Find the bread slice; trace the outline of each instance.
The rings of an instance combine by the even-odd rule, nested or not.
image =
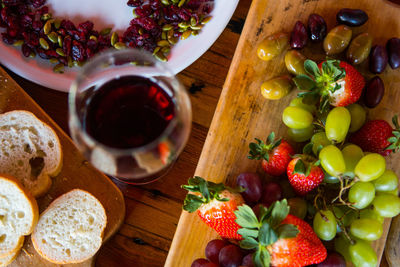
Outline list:
[[[8,265],[13,261],[15,260],[18,255],[20,251],[20,249],[18,249],[18,250],[7,256],[3,258],[0,258],[0,267],[4,267]]]
[[[19,250],[22,247],[24,239],[24,235],[29,235],[33,230],[38,220],[39,216],[38,207],[36,201],[30,193],[23,187],[19,181],[12,177],[5,175],[0,175],[0,258],[7,257]]]
[[[31,237],[35,249],[41,256],[50,261],[57,264],[78,263],[86,260],[93,256],[98,250],[102,243],[102,237],[107,221],[106,213],[101,203],[93,196],[87,192],[79,189],[75,189],[54,200],[46,210],[41,215],[38,223]]]
[[[34,197],[38,197],[44,195],[50,188],[52,179],[48,176],[54,176],[58,174],[61,169],[62,163],[62,152],[60,143],[56,134],[49,126],[38,119],[35,115],[27,111],[17,110],[5,113],[0,115],[0,172],[14,176],[31,192]]]

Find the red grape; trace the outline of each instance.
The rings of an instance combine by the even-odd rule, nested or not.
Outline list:
[[[255,205],[252,209],[258,219],[259,216],[260,206],[265,206],[263,207],[267,208],[265,205],[260,203],[260,204]]]
[[[223,240],[217,239],[216,239],[209,241],[205,249],[205,254],[206,256],[211,262],[219,264],[219,254],[221,249],[226,246],[229,245],[229,242]]]
[[[338,253],[334,252],[330,252],[327,257],[323,262],[318,264],[317,267],[346,267],[346,262],[343,256]]]
[[[219,256],[219,263],[221,267],[237,267],[241,265],[243,257],[242,251],[238,246],[234,245],[228,245],[221,249]]]
[[[278,200],[282,199],[283,195],[282,194],[282,189],[280,185],[278,183],[274,182],[269,182],[264,185],[263,190],[261,201],[261,203],[267,206],[268,207],[274,202]]]
[[[191,267],[203,267],[205,264],[210,263],[207,259],[202,258],[198,258],[200,259],[197,259],[194,261],[193,262],[191,265]]]
[[[244,257],[241,265],[243,266],[250,267],[254,267],[253,258],[252,260],[253,254],[249,254]]]
[[[246,202],[250,204],[254,204],[258,202],[261,196],[262,188],[261,180],[258,174],[256,173],[241,173],[237,178],[236,182],[238,186],[245,188],[245,191],[241,193]]]

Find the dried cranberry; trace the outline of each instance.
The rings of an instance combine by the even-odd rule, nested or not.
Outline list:
[[[77,28],[78,28],[78,31],[83,32],[86,34],[90,32],[90,30],[91,32],[94,26],[93,22],[89,21],[85,21],[85,22],[79,24]]]
[[[6,6],[15,6],[19,4],[21,4],[21,0],[3,0],[2,3]]]
[[[62,20],[60,25],[61,27],[62,28],[66,30],[76,30],[74,23],[69,20]]]
[[[34,8],[38,8],[42,6],[45,2],[47,0],[30,0],[30,2]]]
[[[23,54],[25,57],[29,57],[32,51],[32,50],[27,44],[23,44],[21,49]]]
[[[147,30],[150,30],[156,27],[157,27],[158,24],[152,19],[151,18],[147,18],[143,17],[144,18],[136,18],[130,21],[131,25],[137,24],[138,25],[142,27]]]
[[[70,36],[66,36],[63,41],[63,51],[65,55],[70,56],[71,54],[72,40]]]
[[[25,16],[22,16],[20,23],[21,26],[24,27],[31,27],[32,25],[32,20],[33,20],[31,16],[27,15],[23,15]]]
[[[150,15],[153,11],[153,10],[150,5],[144,5],[140,7],[137,7],[135,10],[136,15],[138,15],[140,17],[146,17]]]
[[[36,50],[39,56],[40,57],[44,59],[49,59],[50,57],[46,54],[46,50],[45,50],[41,48],[37,48]]]
[[[143,4],[143,1],[141,0],[128,0],[127,5],[131,7],[137,7]]]
[[[43,22],[39,20],[35,21],[32,22],[32,27],[34,30],[39,32],[43,27]]]
[[[15,41],[15,39],[8,34],[6,33],[2,33],[2,40],[7,44],[12,45]]]
[[[48,50],[46,50],[45,53],[49,58],[57,58],[59,57],[58,53],[55,52],[57,51],[50,49]]]
[[[73,40],[72,43],[72,58],[73,60],[81,62],[85,60],[84,59],[85,49],[84,49],[82,44],[75,40]]]

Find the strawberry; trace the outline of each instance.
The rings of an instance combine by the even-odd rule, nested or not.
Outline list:
[[[217,184],[212,182],[207,181],[200,177],[196,176],[188,180],[189,185],[185,185],[181,187],[196,194],[187,194],[184,203],[183,209],[189,212],[193,212],[197,210],[197,213],[201,220],[216,231],[222,238],[234,239],[241,240],[241,235],[237,233],[239,226],[235,221],[237,216],[234,213],[238,206],[243,205],[244,201],[239,192],[234,192],[234,190],[230,189],[221,183]]]
[[[327,256],[327,250],[314,232],[311,226],[301,219],[293,215],[289,215],[289,207],[286,199],[274,203],[268,209],[260,205],[259,217],[255,215],[251,208],[246,205],[240,206],[235,213],[237,217],[236,221],[242,228],[237,231],[244,237],[239,243],[242,248],[251,250],[255,250],[253,258],[254,265],[258,267],[276,266],[277,267],[299,267],[313,264],[317,264],[325,260]]]
[[[290,144],[283,139],[274,140],[276,135],[272,132],[268,137],[266,143],[256,138],[257,143],[250,143],[249,146],[250,150],[248,158],[257,160],[262,159],[262,166],[265,172],[270,175],[275,176],[279,176],[285,173],[287,166],[291,160],[291,156],[294,154],[294,150]]]
[[[335,106],[346,106],[355,103],[360,97],[365,86],[365,79],[353,66],[343,61],[335,60],[327,60],[317,65],[313,60],[306,60],[304,64],[305,69],[309,76],[303,74],[296,76],[293,80],[298,88],[308,92],[303,92],[298,95],[320,95],[320,110],[325,111],[329,108],[328,104]]]
[[[318,186],[323,181],[324,177],[324,172],[319,166],[315,165],[315,161],[312,157],[308,156],[300,156],[295,158],[288,164],[287,171],[287,175],[290,183],[294,189],[297,194],[301,195],[305,195],[312,190]]]
[[[384,156],[388,156],[390,153],[395,152],[400,149],[400,129],[398,121],[397,115],[392,118],[392,121],[395,127],[394,130],[392,127],[387,121],[383,120],[373,120],[369,121],[362,126],[359,130],[350,137],[350,142],[351,142],[361,147],[363,151],[373,152],[378,153]]]

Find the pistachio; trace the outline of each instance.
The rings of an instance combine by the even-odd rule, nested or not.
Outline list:
[[[167,34],[167,39],[173,37],[175,32],[174,31],[173,29],[170,29]]]
[[[83,66],[83,62],[77,61],[74,60],[73,63],[74,66],[79,67]]]
[[[53,64],[59,63],[59,60],[56,58],[50,58],[49,61],[52,65]]]
[[[57,54],[63,57],[65,56],[64,52],[62,48],[57,48],[56,51]]]
[[[171,47],[163,47],[161,50],[162,53],[164,53],[164,55],[169,53],[171,49],[169,48]]]
[[[157,42],[157,46],[163,47],[168,46],[169,46],[169,42],[166,40],[161,40]]]
[[[203,25],[197,25],[195,26],[191,26],[189,27],[193,30],[201,30],[203,27]]]
[[[184,40],[188,38],[192,33],[192,32],[190,29],[184,32],[183,33],[180,38],[182,40]]]
[[[102,36],[108,35],[111,31],[113,29],[109,28],[105,28],[100,31],[100,35],[104,35]]]
[[[125,43],[121,42],[117,42],[113,45],[117,50],[121,50],[125,48],[126,48],[126,47]]]
[[[164,26],[163,24],[162,30],[164,31],[168,31],[172,29],[174,27],[170,24],[165,24]]]
[[[64,71],[64,65],[61,63],[57,64],[53,69],[53,71],[56,73],[63,73]]]
[[[199,33],[199,31],[195,30],[193,30],[192,33],[193,36],[197,36]]]
[[[59,19],[55,19],[54,22],[54,27],[57,29],[59,29],[61,25],[61,20]]]
[[[188,28],[189,26],[190,25],[186,22],[181,22],[177,25],[181,28]]]
[[[113,32],[111,36],[111,40],[110,38],[111,42],[111,45],[114,46],[117,42],[119,38],[118,39],[118,34],[115,32]]]
[[[43,29],[45,35],[46,33],[46,35],[50,33],[51,31],[52,26],[52,22],[51,20],[47,20],[46,23],[45,22]]]
[[[144,32],[142,28],[139,28],[138,33],[141,35],[143,35]]]
[[[170,5],[170,2],[167,0],[161,0],[161,3],[168,6]]]
[[[138,18],[139,17],[136,13],[134,8],[132,11],[133,18]]]
[[[180,0],[171,0],[173,4],[177,4],[179,1]]]
[[[52,43],[58,43],[58,34],[56,32],[52,32],[47,35],[47,36]]]
[[[179,27],[178,32],[182,33],[188,30],[187,29],[187,28],[180,28]]]
[[[138,61],[134,61],[130,62],[131,65],[135,65],[135,66],[139,65]]]
[[[93,40],[97,42],[98,40],[96,36],[92,35],[88,38],[91,40]]]
[[[178,38],[176,37],[170,37],[172,38],[168,38],[168,42],[173,45],[177,43],[178,42]]]
[[[40,44],[43,49],[47,50],[49,49],[49,45],[47,41],[43,38],[40,38],[39,41]]]
[[[30,58],[35,58],[36,57],[36,53],[32,51],[29,55]]]
[[[166,40],[167,38],[167,33],[166,32],[162,32],[161,37],[162,40]]]
[[[186,0],[180,0],[178,4],[178,7],[181,7],[185,4]]]
[[[160,60],[158,61],[166,62],[167,60],[167,59],[163,53],[159,51],[159,52],[154,55],[156,59]]]
[[[51,19],[52,15],[48,13],[46,13],[41,16],[41,20],[46,21],[50,19]]]
[[[25,43],[24,42],[23,40],[22,40],[18,40],[14,42],[13,45],[14,46],[20,46]]]
[[[159,46],[155,48],[153,52],[153,55],[155,55],[159,50],[160,52],[161,46],[160,48]]]
[[[69,56],[67,57],[68,67],[71,68],[74,66],[74,63],[71,56]]]
[[[211,19],[212,18],[210,15],[209,17],[205,17],[205,18],[201,20],[201,24],[203,25],[208,23]]]
[[[58,44],[62,49],[63,45],[63,40],[61,35],[58,35],[58,36],[57,40],[58,38],[57,42],[58,40]]]
[[[190,22],[190,26],[196,26],[197,25],[197,21],[195,17],[191,17]]]

